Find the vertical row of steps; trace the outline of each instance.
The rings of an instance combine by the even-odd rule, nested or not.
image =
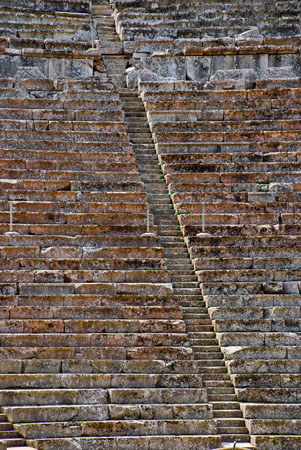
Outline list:
[[[172,281],[175,297],[181,306],[195,360],[197,361],[208,393],[208,400],[213,406],[215,419],[223,442],[242,442],[249,448],[253,447],[248,443],[250,439],[234,389],[228,375],[221,351],[217,342],[212,324],[206,309],[187,249],[165,185],[163,173],[160,169],[151,133],[148,124],[143,104],[136,92],[122,87],[126,86],[125,79],[125,68],[128,60],[125,55],[107,56],[106,67],[109,79],[114,79],[116,75],[130,138],[136,158],[141,178],[144,183],[150,206],[158,231],[161,244],[165,250],[165,257],[168,262],[168,268],[172,275]]]
[[[117,56],[123,53],[123,46],[115,29],[115,22],[112,16],[112,10],[108,1],[103,1],[101,2],[94,2],[92,9],[92,17],[96,33],[99,40],[99,47],[101,51],[103,61],[108,74],[109,74],[109,79],[114,80],[117,86],[122,89],[126,87],[123,74],[129,61],[124,57],[120,58]]]
[[[121,73],[124,73],[128,63],[128,59],[124,56],[120,57],[119,55],[115,55],[103,54],[102,57],[108,76],[109,81],[114,81],[118,89],[126,89],[125,78]]]
[[[110,6],[109,2],[96,2],[92,6],[92,19],[95,27],[95,31],[99,39],[99,47],[102,55],[109,54],[121,54],[123,50],[123,47],[117,34],[115,31],[115,24],[114,20],[112,16],[112,10]]]
[[[26,446],[26,442],[24,438],[20,435],[18,431],[14,430],[13,426],[8,420],[7,416],[0,409],[0,441],[6,444],[8,448],[19,447],[24,447]]]
[[[224,361],[215,336],[212,324],[206,309],[193,267],[176,218],[158,162],[150,131],[146,122],[146,116],[141,116],[143,105],[140,99],[132,92],[122,92],[121,97],[127,122],[130,139],[133,144],[140,173],[145,186],[155,223],[157,225],[161,244],[165,249],[165,257],[168,262],[168,268],[171,273],[175,297],[182,308],[190,342],[208,393],[208,401],[213,404],[214,416],[217,422],[218,430],[224,442],[249,442],[249,437],[232,384],[227,373]]]

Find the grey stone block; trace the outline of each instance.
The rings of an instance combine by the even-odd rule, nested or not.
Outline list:
[[[290,67],[269,67],[262,75],[262,79],[267,79],[271,80],[280,79],[296,79],[298,78],[294,71],[292,67],[288,66]]]
[[[242,81],[240,80],[252,81],[252,82],[256,81],[256,73],[254,69],[235,69],[231,70],[218,70],[214,75],[210,77],[210,81]]]
[[[14,76],[15,81],[27,80],[46,79],[46,77],[41,71],[38,67],[34,66],[32,67],[22,67],[17,70],[15,77]]]
[[[290,282],[284,282],[283,285],[283,293],[286,294],[299,294],[299,283],[297,282],[292,281]]]
[[[190,80],[197,81],[207,81],[209,78],[210,74],[211,62],[212,58],[210,57],[187,56],[186,59],[187,65],[186,78]]]
[[[242,44],[244,41],[246,45],[257,44],[262,44],[263,42],[263,37],[258,28],[256,27],[252,27],[251,29],[244,32],[240,34],[235,37],[235,42],[238,44]]]

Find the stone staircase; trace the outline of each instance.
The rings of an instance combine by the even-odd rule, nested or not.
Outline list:
[[[168,264],[168,269],[171,273],[174,295],[182,309],[190,344],[197,362],[208,393],[208,401],[213,405],[213,416],[216,420],[219,434],[224,442],[238,442],[246,444],[250,439],[234,389],[229,377],[214,331],[211,321],[205,306],[195,273],[186,248],[163,177],[163,173],[160,168],[143,104],[137,93],[125,88],[125,69],[127,62],[127,57],[123,55],[106,55],[105,63],[109,79],[114,80],[116,76],[130,138],[136,157],[138,168],[148,196],[148,201],[151,207],[161,244],[164,248],[164,254]],[[111,29],[112,41],[115,34],[115,29]],[[98,16],[100,30],[102,18]]]
[[[282,82],[263,80],[255,85],[214,82],[205,87],[204,83],[176,82],[141,83],[144,104],[125,84],[125,71],[129,63],[127,53],[138,36],[150,37],[164,26],[172,4],[163,1],[158,7],[147,2],[115,2],[114,20],[108,1],[92,2],[93,20],[89,13],[91,2],[74,0],[15,1],[3,1],[0,79],[0,252],[1,260],[0,289],[0,403],[1,407],[0,447],[29,444],[42,450],[139,449],[211,449],[223,446],[254,448],[265,450],[272,445],[279,450],[299,450],[300,320],[300,267],[296,252],[300,246],[298,224],[300,220],[299,141],[300,85],[295,78]],[[173,37],[196,38],[202,20],[190,21],[195,4],[187,14],[180,3],[167,26]],[[277,33],[294,33],[297,17],[289,17],[295,6],[278,2],[277,7],[288,13],[282,22],[277,8]],[[130,19],[117,12],[125,6],[128,12],[132,7],[157,9],[145,17],[148,26],[135,29],[135,10]],[[209,236],[199,231],[202,218],[200,198],[206,201]],[[178,60],[165,52],[151,60],[158,67]],[[288,60],[294,63],[298,42],[279,40],[293,56]],[[210,56],[220,53],[227,39],[219,41],[211,40]],[[13,205],[13,232],[10,231],[10,205]],[[203,44],[189,52],[203,55]],[[115,23],[125,43],[123,47],[115,31]],[[258,51],[257,41],[247,51]],[[227,16],[222,24],[227,29],[230,23]],[[282,65],[287,53],[276,61]],[[147,205],[152,211],[147,220]]]
[[[161,244],[165,249],[164,253],[168,263],[168,268],[172,275],[172,282],[175,297],[182,308],[191,347],[194,353],[194,358],[197,362],[208,393],[208,400],[213,406],[213,417],[217,419],[218,432],[224,442],[249,442],[249,437],[242,414],[219,347],[210,318],[206,309],[194,270],[187,251],[172,204],[162,176],[151,134],[146,123],[147,117],[138,115],[144,111],[143,105],[137,94],[121,92],[121,98],[124,108],[130,139],[133,144],[140,173],[145,186],[155,223],[158,227],[158,232]]]
[[[3,413],[0,413],[0,442],[5,444],[8,448],[15,447],[22,447],[26,448],[26,441],[19,432],[15,430],[12,423],[8,421],[7,415]]]

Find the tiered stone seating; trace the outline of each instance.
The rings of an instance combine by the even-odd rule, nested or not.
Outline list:
[[[1,304],[0,334],[1,344],[0,404],[17,431],[34,447],[45,449],[102,448],[169,448],[170,444],[188,449],[217,447],[221,442],[198,368],[193,359],[180,309],[174,300],[162,248],[155,234],[156,229],[150,216],[150,234],[145,234],[147,230],[147,200],[128,138],[119,96],[111,82],[98,79],[33,79],[31,69],[31,79],[22,80],[20,70],[16,79],[1,79],[0,117],[1,127],[0,149],[2,158],[0,177],[1,276],[0,280]],[[10,231],[10,202],[13,202],[13,232]]]
[[[147,199],[128,137],[118,92],[107,78],[99,49],[107,52],[107,66],[122,88],[126,59],[118,60],[122,49],[111,37],[111,20],[107,2],[47,0],[29,1],[6,0],[2,4],[0,54],[0,153],[2,157],[0,172],[0,303],[0,406],[17,431],[26,438],[28,444],[41,449],[171,449],[211,449],[221,446],[221,432],[227,426],[246,432],[239,419],[234,427],[233,415],[216,420],[188,340],[181,310],[175,300],[164,254],[158,240],[152,216],[147,234]],[[297,0],[273,3],[209,2],[159,2],[123,0],[114,3],[116,24],[127,54],[135,48],[134,61],[164,77],[199,80],[199,83],[140,83],[159,158],[211,319],[256,450],[300,448],[300,357],[300,301],[299,222],[300,80],[255,82],[255,78],[222,82],[218,77],[203,85],[217,69],[251,68],[260,76],[268,67],[286,65],[299,73],[300,17]],[[99,43],[88,11],[94,2],[95,26],[106,42]],[[219,393],[237,399],[222,377]],[[148,146],[148,135],[141,132],[133,143]],[[206,203],[206,233],[202,233],[202,202]],[[190,331],[199,329],[191,310],[188,321]],[[191,291],[180,285],[187,303]],[[217,384],[208,382],[210,399]],[[246,35],[238,36],[255,24],[257,28]],[[151,180],[153,175],[143,174],[143,180]],[[156,50],[165,51],[147,59]]]
[[[183,2],[179,1],[175,2],[163,1],[156,3],[148,1],[137,1],[120,0],[114,1],[117,30],[121,38],[130,49],[130,42],[140,39],[167,38],[192,38],[199,39],[206,35],[217,37],[233,36],[241,33],[255,25],[259,28],[261,33],[267,36],[282,36],[295,35],[300,33],[298,1],[283,2],[263,2],[255,1],[242,3],[238,1],[219,2],[221,1],[205,2],[195,1]]]
[[[49,39],[48,43],[49,47],[53,38],[57,40],[62,39],[68,42],[69,45],[77,41],[91,41],[89,16],[86,14],[68,13],[67,17],[65,12],[54,11],[47,11],[36,9],[28,9],[24,5],[16,4],[15,6],[11,5],[3,7],[0,21],[0,27],[2,36],[8,36],[12,38],[12,42],[18,43],[17,38],[22,39],[28,39],[31,45],[35,45],[40,49],[39,42],[35,44],[35,39]]]
[[[90,20],[90,16],[86,13],[73,12],[72,6],[73,2],[48,2],[59,9],[60,3],[65,3],[65,10],[58,11],[47,8],[44,3],[38,6],[45,9],[30,9],[30,5],[8,5],[1,9],[0,28],[1,33],[0,52],[0,77],[15,77],[18,70],[22,67],[34,66],[39,68],[44,77],[55,79],[62,77],[83,78],[93,76],[94,72],[104,72],[99,50],[92,47],[93,31]],[[84,7],[85,3],[74,2],[74,5]]]
[[[181,227],[223,352],[256,449],[279,448],[299,448],[299,415],[295,412],[300,405],[300,279],[300,234],[299,230],[300,174],[299,152],[300,148],[300,80],[268,81],[262,80],[252,89],[232,89],[222,90],[222,82],[214,89],[209,85],[210,90],[200,83],[184,82],[141,82],[140,87],[160,162]],[[205,234],[202,230],[202,203],[205,202]]]
[[[49,11],[72,12],[85,13],[89,12],[89,8],[90,4],[88,0],[64,0],[66,1],[58,0],[2,0],[1,5],[3,7],[20,7],[28,9],[35,9],[43,11]]]

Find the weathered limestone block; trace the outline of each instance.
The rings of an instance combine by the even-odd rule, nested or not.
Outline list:
[[[130,89],[134,89],[138,87],[138,72],[136,68],[134,67],[132,67],[126,70],[126,79],[127,87]]]
[[[283,80],[290,79],[298,79],[298,77],[295,73],[293,69],[294,68],[289,66],[287,67],[270,67],[262,74],[261,78],[264,80],[275,80],[279,79]]]
[[[249,46],[261,44],[263,43],[263,37],[258,28],[254,26],[251,29],[244,32],[240,34],[235,37],[235,41],[236,45],[243,46]]]
[[[209,57],[202,57],[187,56],[186,59],[186,79],[189,80],[205,82],[208,81],[210,75],[211,63],[211,58]]]
[[[285,450],[289,448],[291,450],[299,450],[301,444],[301,440],[300,436],[281,435],[281,434],[276,433],[271,436],[262,436],[258,435],[251,438],[251,443],[255,446],[257,450],[265,450],[268,448],[273,448],[273,450]]]
[[[59,406],[49,405],[47,407],[39,406],[21,407],[23,408],[13,407],[9,407],[5,408],[5,412],[10,421],[15,422],[24,422],[29,421],[34,423],[37,422],[50,422],[71,421],[76,416],[80,422],[80,420],[105,420],[109,418],[108,410],[108,406],[104,405],[87,405],[83,406],[79,405],[74,406],[62,405]]]
[[[240,346],[244,345],[249,347],[253,345],[254,346],[256,345],[263,348],[265,341],[265,334],[258,332],[254,333],[250,332],[238,332],[234,333],[228,332],[218,332],[217,336],[220,346],[224,347]],[[237,347],[238,349],[241,347]]]
[[[271,283],[264,282],[262,285],[262,289],[264,293],[269,294],[282,294],[283,290],[283,283],[279,282],[269,282]]]
[[[268,388],[251,388],[237,389],[238,401],[242,402],[265,403],[300,403],[300,389],[292,388]]]
[[[296,360],[265,360],[257,359],[255,360],[250,360],[242,361],[234,360],[227,362],[231,373],[279,373],[283,372],[288,373],[295,373],[299,371],[301,366],[300,361]]]
[[[300,408],[298,404],[273,404],[272,406],[263,404],[250,404],[242,404],[242,409],[244,416],[250,419],[255,419],[258,417],[262,417],[266,419],[301,419],[301,413]]]
[[[122,403],[133,404],[137,402],[145,404],[146,403],[165,403],[169,404],[180,403],[207,403],[207,393],[206,389],[197,389],[193,388],[189,389],[184,388],[170,389],[164,389],[158,388],[154,389],[148,388],[135,389],[109,389],[108,392],[110,402],[118,404]]]
[[[259,358],[260,359],[277,359],[286,358],[287,352],[285,347],[274,347],[270,348],[262,347],[256,347],[223,347],[223,352],[227,358],[236,360],[239,359],[246,360]]]
[[[175,57],[166,55],[155,55],[152,57],[146,58],[145,63],[145,67],[155,73],[159,76],[165,78],[171,78],[177,80],[186,80],[185,58],[176,56]]]
[[[287,282],[283,282],[283,293],[286,294],[299,294],[299,283],[297,282],[289,281]]]
[[[254,69],[233,69],[231,70],[217,70],[214,75],[210,77],[209,83],[206,84],[206,88],[210,88],[221,89],[225,88],[228,89],[247,89],[251,88],[254,84],[257,78],[256,73]]]
[[[277,434],[296,435],[300,434],[301,420],[291,420],[293,419],[287,420],[283,419],[279,420],[275,419],[264,419],[255,419],[247,420],[247,426],[251,433],[257,435],[265,435],[263,434],[270,435]]]

